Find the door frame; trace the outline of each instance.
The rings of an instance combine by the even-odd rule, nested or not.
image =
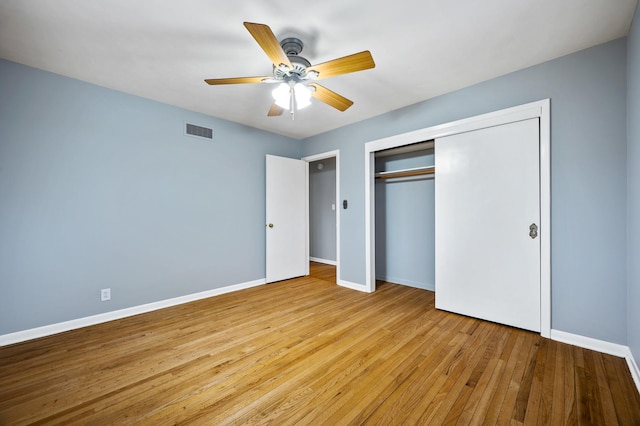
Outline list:
[[[476,116],[368,142],[364,145],[365,186],[365,291],[370,292],[375,291],[375,158],[375,152],[451,135],[533,118],[539,118],[540,134],[540,269],[541,336],[549,338],[551,330],[551,220],[550,206],[551,198],[550,173],[550,98],[538,101]]]
[[[336,284],[341,286],[340,273],[340,228],[341,230],[340,221],[340,150],[334,150],[301,158],[308,163],[335,157],[336,165],[336,188],[335,192],[336,218]],[[306,177],[307,187],[307,198],[306,202],[307,206],[306,212],[307,230],[311,229],[310,228],[309,189],[309,168],[307,167]],[[307,240],[307,264],[309,263],[310,251],[310,237]]]

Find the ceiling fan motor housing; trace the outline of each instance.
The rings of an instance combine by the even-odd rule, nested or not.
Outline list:
[[[298,65],[300,65],[303,69],[303,70],[311,66],[311,63],[305,58],[299,55],[303,49],[304,45],[300,39],[293,37],[283,39],[280,43],[280,45],[292,64],[294,65],[296,71],[300,72]]]
[[[304,46],[304,45],[300,39],[293,37],[283,39],[280,43],[280,45],[287,56],[300,54]]]

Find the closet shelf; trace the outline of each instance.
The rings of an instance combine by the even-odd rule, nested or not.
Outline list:
[[[435,166],[424,166],[426,167],[421,167],[406,169],[376,173],[375,176],[376,179],[385,179],[414,176],[435,174]]]

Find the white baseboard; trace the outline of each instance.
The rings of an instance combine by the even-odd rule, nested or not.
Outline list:
[[[337,262],[336,261],[319,258],[313,257],[309,257],[309,260],[314,262],[326,264],[336,266],[337,264]]]
[[[359,284],[344,280],[339,280],[338,285],[347,288],[359,291],[364,292],[370,293],[364,284]]]
[[[49,325],[3,335],[0,335],[0,347],[33,339],[47,336],[102,323],[140,314],[165,308],[198,300],[236,291],[253,287],[265,284],[265,279],[258,280],[222,287],[206,291],[146,304],[109,312]]]
[[[640,370],[637,363],[636,362],[631,351],[629,349],[629,355],[626,359],[633,378],[637,388],[640,393]]]
[[[557,341],[592,350],[620,357],[625,358],[635,384],[640,393],[640,371],[631,351],[629,347],[624,345],[608,342],[583,336],[552,329],[551,332],[551,339]]]
[[[381,275],[377,275],[376,278],[378,280],[396,284],[399,284],[416,288],[429,290],[431,291],[435,291],[435,284],[429,284],[401,278],[391,276]]]
[[[576,346],[616,356],[621,357],[625,357],[630,351],[628,346],[613,343],[596,339],[552,329],[551,332],[551,339]]]

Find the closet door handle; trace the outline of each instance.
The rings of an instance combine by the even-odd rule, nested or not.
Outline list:
[[[535,239],[538,235],[538,226],[534,223],[532,223],[529,227],[530,233],[529,231],[529,236],[533,239]]]

